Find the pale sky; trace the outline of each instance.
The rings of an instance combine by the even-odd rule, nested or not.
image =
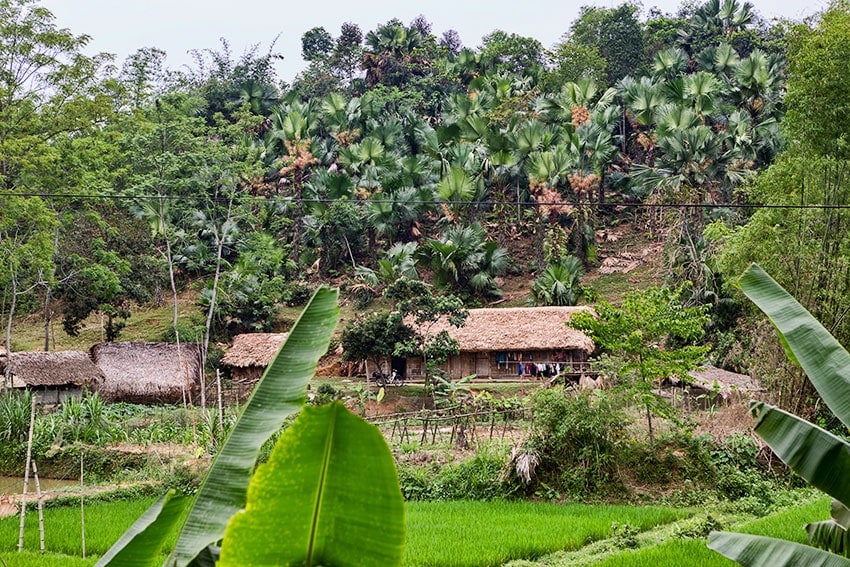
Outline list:
[[[456,29],[465,47],[477,48],[483,36],[497,29],[535,38],[548,48],[557,43],[577,16],[581,5],[618,7],[623,1],[580,0],[574,3],[549,0],[431,0],[427,2],[407,2],[383,0],[296,2],[265,0],[139,0],[123,2],[112,0],[41,0],[41,4],[53,12],[58,26],[70,29],[73,33],[90,35],[89,53],[106,52],[116,54],[119,68],[126,57],[142,47],[157,47],[167,52],[166,66],[177,68],[192,61],[187,52],[192,49],[220,48],[219,37],[227,38],[235,59],[256,43],[260,44],[259,54],[264,54],[277,35],[275,50],[286,58],[278,66],[279,79],[290,81],[306,64],[302,61],[300,38],[305,31],[320,25],[336,38],[343,22],[357,23],[364,34],[391,19],[397,18],[406,24],[422,13],[432,25],[432,32],[439,38],[447,29]],[[754,0],[755,11],[768,19],[778,17],[799,20],[826,8],[828,0]],[[676,0],[644,0],[645,9],[656,5],[664,13],[674,13],[682,3]]]

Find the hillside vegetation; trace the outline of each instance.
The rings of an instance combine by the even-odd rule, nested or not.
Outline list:
[[[748,265],[756,261],[844,345],[850,340],[850,166],[850,3],[837,0],[808,22],[766,22],[751,4],[730,0],[686,3],[673,15],[627,3],[611,8],[584,7],[555,46],[496,29],[474,47],[461,45],[455,33],[436,37],[424,15],[408,23],[394,19],[366,31],[346,22],[336,34],[314,27],[301,38],[307,68],[289,85],[275,75],[276,50],[256,47],[234,58],[225,40],[218,49],[199,46],[192,68],[168,69],[164,51],[147,46],[121,62],[87,54],[85,30],[59,29],[52,14],[33,0],[0,0],[0,308],[6,351],[84,349],[105,340],[197,341],[206,370],[214,371],[219,346],[241,332],[288,331],[316,290],[333,312],[338,288],[341,320],[326,318],[324,342],[301,341],[317,359],[327,350],[347,358],[423,356],[424,384],[400,388],[393,394],[330,375],[310,386],[312,404],[341,400],[357,413],[416,405],[416,415],[399,417],[385,437],[415,418],[418,443],[407,436],[392,445],[402,491],[408,500],[478,498],[593,501],[665,498],[675,505],[713,503],[760,515],[781,506],[790,476],[750,433],[728,435],[714,420],[725,407],[720,385],[687,404],[664,387],[686,388],[690,371],[703,362],[754,377],[764,389],[757,395],[843,436],[846,432],[797,365],[788,360],[771,324],[745,301],[735,284]],[[37,416],[32,455],[49,470],[75,471],[84,450],[102,480],[153,478],[191,493],[207,460],[176,461],[218,454],[239,408],[129,406],[88,395]],[[440,316],[459,327],[472,307],[593,304],[596,316],[577,314],[569,324],[593,336],[592,370],[609,387],[588,392],[571,386],[481,392],[468,377],[452,381],[439,367],[459,346],[450,336],[426,330]],[[0,392],[0,466],[9,471],[26,467],[31,393]],[[260,461],[266,459],[288,413],[255,446]],[[152,444],[182,444],[179,458],[157,464]],[[492,438],[500,422],[504,439],[492,444],[470,438],[486,421]],[[633,546],[639,539],[628,525],[610,536],[615,545]],[[449,445],[436,443],[439,419],[451,419]],[[698,539],[715,525],[707,518],[692,529]],[[145,446],[146,460],[122,445]]]

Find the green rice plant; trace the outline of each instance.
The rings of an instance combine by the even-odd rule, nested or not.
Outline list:
[[[673,539],[659,545],[643,549],[623,552],[591,565],[602,567],[643,567],[650,565],[685,567],[728,567],[736,564],[713,553],[705,547],[705,540],[691,540]]]
[[[155,498],[148,497],[143,499],[91,503],[85,507],[86,539],[86,552],[91,555],[102,555],[141,514],[154,502]],[[81,534],[81,513],[78,501],[67,506],[46,508],[44,512],[45,521],[45,545],[49,552],[80,557],[82,553]],[[19,517],[0,518],[0,553],[6,555],[16,550],[18,539]],[[28,513],[26,518],[24,550],[39,550],[38,516],[34,513]],[[14,556],[12,561],[7,561],[7,565],[19,565]],[[172,547],[176,537],[172,537],[168,549]]]
[[[38,552],[30,551],[24,551],[20,552],[15,551],[11,552],[0,552],[0,565],[5,565],[19,567],[89,567],[95,564],[97,557],[83,558],[59,554],[49,553],[42,554]]]
[[[422,567],[471,567],[497,565],[516,559],[532,559],[561,550],[576,550],[590,542],[611,537],[613,523],[627,524],[641,531],[687,517],[691,513],[686,510],[658,507],[563,505],[544,503],[497,501],[486,502],[453,501],[449,502],[409,502],[407,506],[408,518],[408,535],[404,565]]]

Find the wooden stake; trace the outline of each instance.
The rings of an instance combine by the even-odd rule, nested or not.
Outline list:
[[[84,488],[84,458],[83,453],[81,450],[80,459],[80,481],[81,491],[80,495],[81,515],[81,536],[82,558],[86,558],[85,522],[84,505],[84,496],[83,492]]]
[[[40,552],[44,555],[45,549],[45,537],[42,493],[40,487],[40,483],[35,460],[32,460],[32,470],[36,489],[37,503],[39,522],[40,548]]]
[[[32,448],[34,429],[35,409],[36,401],[35,396],[31,396],[31,412],[27,446],[26,460],[23,490],[21,501],[20,522],[19,534],[18,551],[22,551],[24,543],[26,504],[26,499],[28,490],[29,474],[31,466]]]

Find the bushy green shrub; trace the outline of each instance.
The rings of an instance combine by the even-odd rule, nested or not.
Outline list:
[[[625,447],[627,418],[621,408],[605,393],[599,391],[572,394],[558,389],[541,390],[533,399],[534,422],[531,434],[522,450],[536,455],[538,462],[531,481],[525,486],[533,491],[539,483],[544,483],[558,491],[578,496],[603,493],[613,489],[618,480],[617,473],[617,458]],[[522,485],[522,480],[517,477],[516,481]]]
[[[421,501],[429,500],[431,496],[430,490],[437,475],[437,469],[430,467],[411,465],[398,465],[398,470],[400,485],[404,499],[408,501]]]
[[[313,294],[314,290],[308,282],[304,281],[288,281],[283,286],[281,297],[284,302],[289,306],[300,306],[305,304]]]
[[[442,500],[468,499],[473,500],[490,500],[506,496],[506,490],[501,478],[506,462],[506,458],[491,452],[477,452],[473,458],[443,467],[437,477],[432,491],[433,499]]]
[[[492,500],[509,496],[511,487],[503,478],[507,459],[505,455],[490,449],[484,449],[477,452],[473,458],[441,465],[418,466],[414,465],[402,465],[398,467],[400,484],[405,500]]]
[[[673,533],[674,536],[681,539],[700,539],[704,538],[712,531],[720,529],[723,527],[720,521],[715,518],[709,513],[704,516],[699,516],[691,518],[680,523]]]
[[[331,383],[323,383],[319,385],[314,394],[308,394],[308,399],[310,404],[320,406],[343,398],[343,391],[334,387]]]

